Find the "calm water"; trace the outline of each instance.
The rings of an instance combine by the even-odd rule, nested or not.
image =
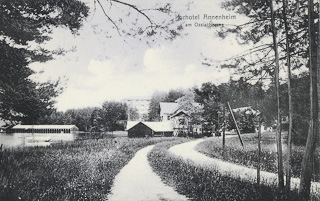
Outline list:
[[[2,144],[4,148],[12,148],[22,146],[47,146],[53,143],[64,141],[72,141],[76,139],[78,134],[50,134],[46,133],[44,134],[38,133],[34,134],[28,133],[0,133],[0,145]]]

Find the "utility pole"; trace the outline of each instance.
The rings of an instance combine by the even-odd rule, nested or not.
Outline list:
[[[230,112],[232,116],[232,118],[236,126],[236,130],[241,144],[244,149],[244,145],[240,135],[240,131],[237,123],[232,110],[230,105],[228,101],[227,104]]]

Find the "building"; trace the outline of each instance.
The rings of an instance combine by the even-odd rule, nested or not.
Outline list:
[[[175,102],[160,102],[160,121],[164,122],[165,121],[171,121],[171,115],[176,112],[179,108],[179,104]]]
[[[126,129],[128,133],[128,137],[132,138],[133,137],[149,137],[164,136],[168,137],[173,136],[173,130],[172,123],[170,122],[151,122],[133,121],[128,121],[127,123],[127,127]]]
[[[129,107],[137,109],[137,111],[139,115],[139,120],[141,121],[145,115],[146,116],[148,113],[149,107],[151,100],[151,98],[149,97],[129,97],[131,98],[124,99],[122,102],[126,103]]]
[[[189,114],[186,111],[179,109],[172,114],[169,117],[173,123],[173,126],[174,136],[189,136],[192,131],[191,126],[191,118]]]
[[[16,133],[75,133],[79,132],[79,128],[77,126],[73,125],[17,125],[13,127],[12,128],[13,132]]]

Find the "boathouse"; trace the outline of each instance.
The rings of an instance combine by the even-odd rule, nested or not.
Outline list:
[[[14,133],[76,133],[80,130],[79,129],[77,126],[73,125],[17,125],[12,128],[12,129]]]

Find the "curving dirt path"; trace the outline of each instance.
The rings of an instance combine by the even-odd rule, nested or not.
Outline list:
[[[152,169],[149,164],[147,157],[148,152],[155,146],[151,145],[138,151],[135,156],[131,160],[119,173],[116,177],[112,189],[111,187],[111,192],[108,196],[108,200],[113,201],[173,201],[185,201],[189,199],[184,196],[179,194],[172,188],[168,186],[163,183],[158,175],[154,173]]]
[[[202,139],[180,144],[176,145],[170,148],[169,151],[174,154],[183,158],[186,160],[190,160],[203,167],[211,169],[216,169],[223,174],[227,174],[232,176],[238,178],[255,182],[257,174],[256,169],[254,169],[239,165],[227,162],[217,159],[209,157],[195,150],[195,147],[200,143],[206,139]],[[276,174],[264,171],[260,171],[261,179],[261,183],[270,184],[277,183],[278,176]],[[291,178],[291,188],[294,189],[299,187],[300,179],[298,178]],[[312,182],[312,190],[315,194],[320,192],[320,182]]]

